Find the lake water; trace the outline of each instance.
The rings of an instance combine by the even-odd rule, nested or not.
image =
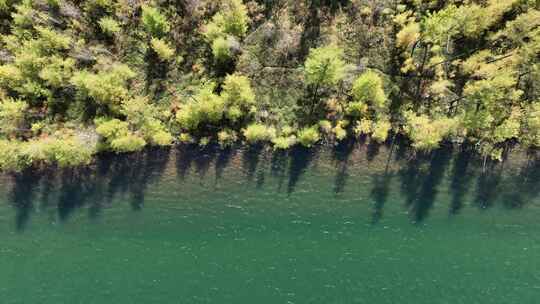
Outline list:
[[[54,170],[2,176],[0,182],[0,304],[28,303],[115,303],[247,303],[325,303],[452,303],[539,303],[540,296],[540,161],[516,152],[504,163],[486,165],[467,152],[440,150],[428,156],[414,156],[405,148],[346,143],[339,146],[277,153],[260,148],[222,150],[183,147],[166,150],[152,150],[128,156],[105,156],[89,168],[76,170]]]

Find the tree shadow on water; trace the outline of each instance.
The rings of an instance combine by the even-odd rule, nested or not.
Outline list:
[[[160,179],[169,161],[170,155],[170,150],[162,148],[148,148],[141,153],[136,155],[135,165],[132,168],[131,175],[129,179],[130,203],[133,210],[140,210],[143,204],[148,185]]]
[[[390,182],[392,178],[392,175],[386,172],[383,174],[375,174],[373,177],[373,186],[370,196],[373,200],[374,204],[372,216],[372,224],[378,223],[382,217],[383,213],[383,209],[388,197],[389,191]]]
[[[373,187],[370,196],[374,202],[371,223],[374,224],[378,223],[381,219],[383,214],[383,209],[388,197],[390,189],[390,183],[393,176],[389,171],[390,161],[391,163],[395,145],[394,139],[391,144],[389,153],[387,159],[384,173],[380,174],[373,174]]]
[[[482,172],[479,177],[477,181],[476,193],[475,195],[474,202],[477,207],[481,209],[487,209],[493,206],[496,200],[498,199],[500,192],[499,186],[502,179],[502,174],[504,166],[501,164],[497,164],[491,161]]]
[[[371,162],[379,155],[382,144],[379,143],[374,140],[370,140],[370,141],[367,146],[366,155],[368,162]]]
[[[17,231],[23,231],[27,224],[33,209],[34,209],[34,202],[37,188],[41,180],[41,176],[32,170],[29,169],[13,176],[13,184],[8,196],[9,200],[16,210],[15,219],[15,224]]]
[[[186,176],[191,169],[194,160],[199,153],[200,148],[193,145],[179,145],[176,149],[176,173],[178,177],[181,181],[184,181]]]
[[[534,201],[540,194],[540,159],[536,158],[528,159],[525,165],[516,175],[509,177],[509,190],[504,191],[503,200],[504,207],[511,209],[520,208],[530,202]]]
[[[445,172],[451,158],[452,151],[446,148],[442,148],[432,152],[427,155],[418,155],[406,165],[400,174],[402,183],[402,191],[405,195],[406,199],[406,205],[409,209],[413,222],[420,223],[428,216],[429,212],[433,205],[437,195],[439,185],[443,179]]]
[[[272,177],[277,178],[278,184],[278,191],[282,191],[281,190],[286,177],[286,171],[288,160],[288,156],[286,151],[279,150],[272,153],[272,157],[270,161],[270,173]]]
[[[259,167],[257,170],[256,179],[255,177],[256,183],[256,188],[259,189],[263,187],[264,186],[266,173],[267,165],[271,160],[272,159],[268,159],[272,156],[268,153],[262,153],[260,157],[261,159],[262,157],[262,163],[261,161]]]
[[[86,208],[91,219],[98,217],[105,203],[110,205],[118,194],[129,193],[129,202],[133,210],[139,210],[143,204],[148,185],[153,182],[160,179],[169,160],[169,151],[164,149],[149,149],[142,152],[122,155],[109,154],[98,156],[95,166],[89,166],[65,169],[53,167],[26,170],[20,173],[13,174],[9,198],[15,209],[15,223],[18,231],[22,231],[26,227],[33,209],[38,203],[42,211],[50,210],[52,215],[56,214],[60,222],[66,221],[76,210]],[[40,195],[36,195],[39,188]]]
[[[289,178],[287,188],[287,192],[290,196],[296,189],[297,184],[313,159],[317,152],[315,147],[310,148],[306,148],[301,146],[296,146],[291,150],[290,155]]]
[[[57,208],[60,221],[65,221],[72,213],[75,210],[82,207],[89,202],[92,204],[99,204],[100,199],[99,194],[96,190],[98,181],[93,174],[92,170],[84,168],[85,169],[66,169],[62,170],[60,180],[60,185]],[[96,211],[93,215],[99,214]]]
[[[337,173],[334,183],[334,192],[337,194],[342,193],[346,185],[347,180],[349,176],[348,172],[350,155],[354,151],[356,142],[352,139],[348,139],[338,143],[333,149],[332,153],[334,162],[336,163]]]
[[[449,210],[449,215],[455,215],[461,210],[464,204],[464,198],[470,188],[470,186],[475,176],[474,172],[469,168],[471,164],[474,153],[463,147],[457,154],[454,161],[451,176],[450,193],[451,191],[451,202]]]
[[[215,166],[215,173],[216,181],[220,180],[226,167],[229,165],[230,161],[234,156],[237,150],[229,147],[228,147],[224,149],[220,149],[217,156]]]
[[[257,170],[263,149],[263,145],[254,145],[248,147],[243,151],[242,160],[243,166],[246,176],[247,182],[252,182],[254,177]],[[261,177],[259,175],[258,179]]]
[[[208,145],[202,148],[198,148],[198,152],[192,160],[194,165],[195,171],[199,176],[200,179],[203,180],[208,172],[210,168],[212,163],[214,162],[218,155],[220,149],[218,145],[212,144],[213,145]]]

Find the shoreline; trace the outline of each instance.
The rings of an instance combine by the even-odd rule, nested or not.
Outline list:
[[[305,153],[316,154],[322,151],[331,151],[338,153],[357,151],[362,151],[367,157],[375,151],[383,150],[394,158],[396,153],[404,154],[399,158],[427,160],[437,153],[465,153],[476,162],[481,163],[483,168],[506,164],[522,164],[528,161],[538,159],[540,154],[538,149],[523,149],[518,143],[507,150],[501,161],[493,160],[475,150],[474,145],[465,143],[444,143],[439,148],[426,152],[415,150],[407,139],[396,135],[395,139],[380,143],[367,137],[346,139],[338,142],[322,141],[310,147],[306,147],[298,144],[286,149],[277,149],[270,143],[265,142],[252,144],[239,141],[226,146],[220,145],[217,141],[213,141],[203,146],[193,143],[186,143],[176,142],[169,146],[146,146],[140,150],[131,152],[99,151],[91,154],[87,163],[62,166],[55,162],[50,163],[45,161],[31,163],[29,166],[15,170],[0,170],[0,175],[21,173],[26,171],[45,172],[51,170],[74,169],[95,169],[97,163],[105,159],[123,159],[135,158],[153,151],[179,154],[182,151],[190,151],[190,156],[209,153],[213,154],[231,151],[248,151],[273,155],[288,155],[300,152]]]

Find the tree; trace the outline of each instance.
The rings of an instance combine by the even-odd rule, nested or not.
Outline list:
[[[162,61],[167,61],[171,60],[175,53],[175,51],[167,42],[162,39],[154,38],[151,39],[151,44],[152,48]]]
[[[207,41],[210,45],[215,59],[221,64],[225,64],[232,59],[233,49],[237,47],[238,43],[246,34],[248,27],[249,19],[246,6],[242,2],[241,0],[227,0],[221,2],[220,11],[212,17],[212,20],[206,24],[204,34]]]
[[[306,147],[311,147],[315,144],[320,140],[320,134],[318,130],[318,128],[315,124],[315,126],[308,127],[301,129],[298,133],[298,142],[302,145]]]
[[[308,85],[313,85],[317,87],[322,86],[332,86],[337,84],[337,83],[344,78],[346,65],[343,59],[343,50],[334,45],[327,46],[311,49],[304,65],[305,80]]]
[[[251,87],[250,81],[247,77],[236,74],[226,76],[223,86],[223,90],[221,96],[226,104],[227,110],[226,115],[228,119],[234,122],[247,115],[255,103],[255,95]]]
[[[410,111],[408,111],[404,114],[406,121],[404,128],[405,134],[413,141],[412,146],[419,150],[430,151],[439,147],[441,141],[450,135],[456,133],[459,122],[457,119],[443,118],[432,119],[425,115],[418,115]]]
[[[78,90],[79,94],[79,98],[90,98],[97,104],[107,106],[114,110],[118,110],[120,103],[128,97],[127,81],[137,75],[126,65],[117,63],[112,65],[106,70],[99,71],[95,73],[87,71],[82,71],[76,72],[70,81]]]
[[[248,116],[254,105],[255,95],[252,90],[249,78],[236,74],[226,76],[222,89],[221,95],[214,93],[215,83],[207,83],[198,88],[198,92],[185,103],[176,115],[176,119],[182,128],[193,131],[197,129],[200,125],[204,123],[215,126],[219,124],[227,125],[225,119],[234,124],[241,121]]]
[[[268,142],[274,139],[276,135],[276,131],[274,128],[270,127],[260,124],[252,124],[247,126],[243,133],[244,136],[249,143],[253,143]]]
[[[343,59],[343,50],[334,45],[327,46],[311,49],[309,54],[304,64],[304,75],[306,84],[309,86],[312,96],[309,114],[311,117],[319,101],[319,90],[323,87],[329,87],[337,85],[338,82],[342,80],[345,74],[346,63]]]
[[[150,6],[146,5],[142,7],[142,22],[147,32],[151,35],[155,37],[160,38],[170,31],[170,26],[166,18],[157,8]]]
[[[386,113],[388,109],[387,98],[383,86],[383,81],[379,75],[371,71],[367,71],[358,77],[353,84],[352,93],[355,102],[368,105],[375,113]]]
[[[17,132],[22,126],[25,121],[25,112],[29,105],[23,101],[8,98],[0,101],[0,133],[8,136],[13,134]]]
[[[129,130],[129,125],[127,122],[116,119],[101,119],[96,121],[97,126],[96,131],[103,138],[102,149],[111,149],[117,152],[128,152],[139,151],[146,145],[146,141],[139,135]]]

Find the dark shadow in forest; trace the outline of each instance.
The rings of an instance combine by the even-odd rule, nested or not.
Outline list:
[[[326,13],[335,14],[341,7],[346,5],[351,0],[313,0],[309,2],[308,13],[305,19],[303,26],[304,31],[302,32],[300,44],[301,48],[299,60],[303,61],[308,54],[310,49],[317,46],[320,39],[322,19],[325,16],[320,16]]]

